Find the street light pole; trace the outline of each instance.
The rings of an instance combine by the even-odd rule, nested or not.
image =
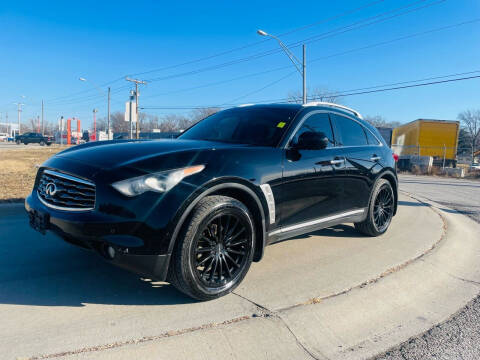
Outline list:
[[[110,87],[108,87],[107,94],[107,136],[110,141],[110,139],[110,91]],[[79,77],[79,80],[85,82],[90,82],[100,94],[103,98],[105,95],[101,88],[96,85],[92,81],[88,81],[87,79],[83,77]],[[96,139],[96,132],[95,134],[95,141]]]
[[[21,133],[21,114],[22,110],[21,107],[25,104],[21,103],[14,103],[18,106],[17,110],[18,114],[18,135],[22,134]]]
[[[107,108],[107,139],[110,140],[110,107],[111,91],[110,87],[108,87],[108,91]]]
[[[98,112],[98,110],[97,109],[93,109],[93,113],[94,129],[94,141],[97,141],[96,124],[96,112]]]
[[[303,48],[303,58],[301,63],[299,60],[281,40],[277,37],[266,32],[262,30],[257,30],[257,34],[261,36],[265,36],[270,37],[276,40],[279,44],[282,49],[288,57],[302,77],[303,89],[302,100],[304,105],[307,101],[306,77],[306,47],[304,43]]]
[[[42,105],[41,113],[42,125],[42,135],[44,135],[44,103],[43,99],[41,103]]]

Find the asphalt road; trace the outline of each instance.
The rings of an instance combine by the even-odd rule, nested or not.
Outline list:
[[[450,360],[456,359],[475,360],[480,359],[480,295],[449,320],[431,329],[423,335],[414,338],[387,353],[377,358],[377,360],[383,359],[387,360],[414,360],[427,359]],[[454,209],[480,222],[480,181],[457,179],[451,179],[423,176],[412,176],[402,175],[400,179],[400,189],[406,191],[411,194],[418,195]]]

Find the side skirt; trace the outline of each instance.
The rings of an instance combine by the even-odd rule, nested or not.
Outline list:
[[[364,220],[367,214],[367,208],[363,208],[361,209],[356,209],[340,213],[325,217],[315,219],[297,224],[286,226],[268,233],[268,244],[305,234],[325,228],[344,223],[356,222],[360,222]]]

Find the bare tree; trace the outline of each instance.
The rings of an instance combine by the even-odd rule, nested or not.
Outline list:
[[[192,124],[196,123],[196,122],[200,121],[209,116],[216,113],[221,110],[220,108],[210,107],[206,108],[202,108],[196,109],[191,112],[190,117]]]
[[[397,127],[401,125],[400,122],[390,122],[386,120],[386,119],[379,115],[371,116],[368,115],[364,117],[364,120],[368,122],[373,126],[378,127],[387,127],[392,128]]]
[[[308,97],[308,101],[330,102],[331,103],[340,103],[340,96],[337,95],[339,94],[325,89],[316,88],[312,90],[307,90]],[[302,103],[303,99],[303,94],[299,91],[290,91],[287,97],[287,102],[292,103]]]
[[[111,120],[111,126],[112,130],[114,133],[125,132],[129,132],[130,130],[130,125],[129,121],[125,121],[125,118],[124,113],[120,112],[116,112],[112,113],[110,118]]]
[[[470,138],[471,143],[472,157],[472,161],[473,161],[477,146],[480,141],[480,110],[467,110],[462,112],[458,116],[458,118],[461,122],[468,133]]]

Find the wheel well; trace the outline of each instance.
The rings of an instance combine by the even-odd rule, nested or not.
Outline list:
[[[263,255],[264,237],[264,226],[262,218],[262,214],[258,206],[257,202],[251,195],[244,191],[240,189],[236,188],[224,188],[216,191],[208,195],[220,195],[232,197],[241,202],[248,208],[253,218],[255,226],[255,250],[253,258],[254,261],[260,261]]]
[[[395,197],[395,202],[394,215],[396,214],[398,201],[398,185],[396,180],[393,174],[392,174],[388,172],[386,173],[385,173],[379,178],[383,178],[390,182],[390,184],[392,187],[394,191]]]

